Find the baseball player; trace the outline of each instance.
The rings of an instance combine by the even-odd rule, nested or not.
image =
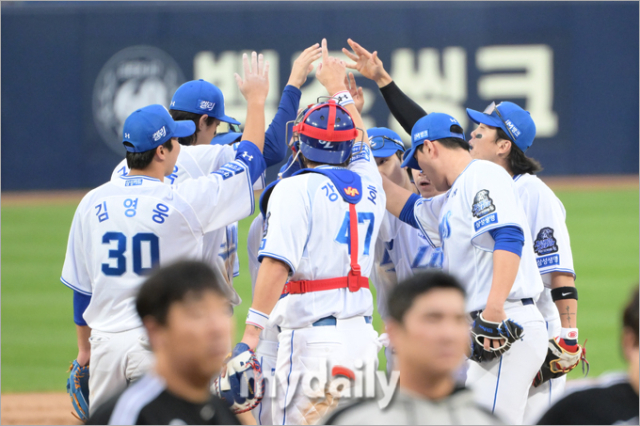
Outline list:
[[[387,296],[399,282],[407,280],[415,274],[428,268],[441,268],[442,260],[442,248],[433,248],[421,231],[404,223],[390,213],[386,212],[375,247],[375,266],[372,273],[371,280],[376,288],[377,304],[381,317],[387,319]],[[372,151],[380,172],[396,184],[425,198],[429,198],[439,194],[420,171],[409,169],[409,173],[401,167],[402,155],[405,151],[404,145],[398,134],[387,128],[372,128],[367,131]],[[388,344],[385,348],[385,353],[387,360],[387,372],[393,368],[393,350]],[[409,177],[410,172],[415,180],[412,182]]]
[[[136,299],[136,310],[147,331],[157,361],[155,367],[131,386],[96,409],[87,423],[103,425],[112,424],[126,425],[143,424],[241,424],[222,400],[210,394],[208,383],[221,369],[232,331],[232,321],[228,314],[228,301],[226,297],[226,284],[217,280],[212,268],[201,262],[183,261],[157,270],[142,285]]]
[[[142,374],[152,360],[145,334],[134,308],[134,296],[145,274],[155,267],[182,258],[203,259],[203,235],[250,215],[254,207],[252,186],[266,167],[261,151],[264,143],[264,103],[268,90],[268,65],[253,52],[251,69],[245,60],[245,80],[239,79],[240,89],[248,102],[245,138],[238,149],[235,159],[214,173],[173,186],[165,185],[163,179],[173,171],[180,149],[177,139],[194,133],[195,125],[189,121],[174,121],[162,105],[153,105],[137,110],[127,118],[122,132],[130,172],[116,181],[111,181],[91,191],[84,197],[76,211],[71,228],[61,281],[74,291],[74,319],[77,325],[79,352],[76,364],[86,366],[90,359],[89,400],[92,411],[108,397]]]
[[[279,330],[277,326],[270,321],[265,326],[259,337],[259,342],[254,353],[261,364],[266,386],[266,392],[258,406],[251,411],[258,424],[272,424],[272,396],[271,391],[275,374]],[[249,263],[249,269],[252,285],[252,295],[255,290],[255,286],[260,266],[259,258],[259,252],[264,230],[264,214],[259,214],[252,222],[249,229],[247,243]],[[292,154],[286,164],[282,166],[278,178],[288,178],[300,169],[300,162]],[[261,197],[261,204],[267,202],[269,198]],[[276,183],[272,183],[267,187],[268,191]],[[259,209],[266,213],[266,205]]]
[[[302,384],[306,375],[329,370],[333,374],[353,375],[358,360],[376,364],[377,335],[370,323],[374,304],[367,280],[373,266],[373,248],[384,212],[385,200],[380,178],[369,147],[360,116],[344,83],[345,64],[329,56],[324,38],[322,44],[323,60],[315,75],[331,95],[342,99],[342,106],[331,100],[310,107],[297,119],[293,129],[305,169],[275,185],[271,192],[265,217],[265,233],[259,251],[260,268],[242,342],[253,349],[258,345],[260,332],[270,320],[280,328],[276,370],[277,396],[272,405],[274,424],[300,424],[313,421],[321,415]],[[319,387],[319,396],[326,396],[323,382]]]
[[[525,155],[526,150],[533,144],[536,130],[535,124],[529,113],[514,103],[504,102],[497,105],[493,103],[483,112],[467,109],[468,116],[479,125],[471,134],[471,154],[473,158],[491,161],[503,167],[513,178],[514,184],[525,211],[530,228],[536,260],[545,288],[536,304],[546,321],[549,341],[549,361],[561,358],[557,353],[575,362],[570,362],[570,368],[551,370],[552,366],[545,362],[531,389],[524,422],[532,424],[564,390],[567,372],[576,366],[582,355],[582,349],[578,342],[577,313],[577,292],[569,236],[565,221],[566,212],[562,203],[545,183],[534,175],[541,170],[541,164]]]
[[[220,121],[239,126],[239,121],[225,115],[223,94],[215,85],[203,80],[196,80],[185,83],[178,88],[171,101],[170,113],[175,120],[192,120],[196,126],[196,133],[187,137],[179,138],[182,148],[173,172],[165,181],[166,184],[178,184],[187,179],[200,177],[211,173],[234,158],[239,144],[236,139],[241,138],[242,134],[233,132],[233,140],[227,140],[229,133],[216,141],[216,131]],[[317,43],[304,50],[294,62],[288,82],[283,91],[278,110],[265,134],[264,157],[268,167],[278,163],[284,158],[286,151],[285,129],[286,123],[295,119],[301,94],[300,89],[313,67],[312,62],[320,57],[321,51]],[[205,236],[205,260],[213,266],[216,273],[227,282],[231,303],[235,307],[241,303],[241,299],[233,287],[233,278],[239,275],[239,263],[237,254],[238,240],[238,223],[232,223],[223,229],[219,229]],[[116,180],[129,173],[124,160],[115,169],[112,175],[112,180]],[[265,173],[254,185],[254,191],[262,191],[265,183]]]

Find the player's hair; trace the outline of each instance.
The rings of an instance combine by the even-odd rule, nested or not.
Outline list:
[[[536,160],[527,156],[512,140],[510,153],[507,158],[511,172],[515,175],[526,174],[535,174],[543,170],[541,164]],[[496,144],[499,139],[511,140],[511,139],[502,128],[496,126],[497,134]]]
[[[190,112],[178,110],[170,109],[169,113],[175,121],[192,120],[196,126],[196,130],[194,134],[186,137],[182,137],[178,138],[178,142],[182,145],[189,146],[195,144],[197,138],[197,134],[200,130],[198,127],[199,121],[203,114],[198,114]],[[206,125],[211,126],[214,122],[216,118],[209,115],[206,120]]]
[[[440,271],[430,271],[423,273],[417,274],[395,286],[388,298],[387,304],[390,317],[399,323],[403,325],[404,316],[411,308],[416,298],[435,289],[453,289],[458,291],[465,297],[465,291],[455,277]]]
[[[631,298],[631,299],[625,308],[623,314],[623,327],[632,331],[635,337],[635,346],[638,346],[639,342],[639,336],[640,332],[639,330],[640,326],[639,313],[639,290],[638,286],[636,286]]]
[[[153,159],[156,152],[157,147],[153,149],[143,152],[131,152],[127,151],[126,156],[127,166],[131,169],[135,169],[142,170],[149,166]],[[161,145],[169,151],[172,151],[173,147],[171,138],[168,141]],[[134,146],[128,142],[123,143],[128,146]]]
[[[453,137],[448,137],[435,140],[446,148],[451,149],[463,149],[470,152],[470,146],[468,142],[461,138]],[[453,124],[450,128],[450,132],[457,133],[463,134],[463,129],[458,125]],[[417,149],[421,152],[424,145],[420,145]]]
[[[192,261],[180,261],[171,265],[156,269],[141,286],[136,299],[136,308],[140,318],[150,317],[162,325],[166,325],[168,312],[172,304],[183,301],[190,294],[200,295],[206,291],[212,291],[222,297],[227,298],[223,288],[210,266],[202,262]]]
[[[304,156],[302,152],[300,152],[299,155],[302,162],[305,168],[311,168],[323,165],[326,163],[320,163],[312,161],[308,159]],[[343,163],[339,164],[331,164],[331,166],[338,167],[344,167],[346,168],[349,164],[351,160],[352,154],[350,154],[348,158]]]

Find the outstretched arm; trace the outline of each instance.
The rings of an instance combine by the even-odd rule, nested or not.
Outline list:
[[[248,58],[246,54],[243,55],[244,80],[237,73],[235,76],[239,89],[247,101],[247,108],[246,123],[243,135],[243,140],[248,140],[257,146],[262,153],[264,150],[264,145],[265,135],[264,131],[265,125],[265,116],[264,109],[269,87],[268,75],[269,65],[268,61],[264,61],[263,55],[252,52],[251,67]]]
[[[287,152],[286,127],[288,122],[295,120],[299,106],[301,95],[300,88],[305,82],[309,73],[314,69],[313,62],[321,57],[321,49],[318,42],[303,51],[298,58],[294,61],[288,82],[284,89],[277,112],[265,134],[264,158],[268,167],[276,164],[283,160]]]
[[[324,38],[321,45],[322,49],[322,63],[318,66],[318,70],[316,76],[327,90],[330,96],[334,96],[337,93],[343,91],[349,91],[346,81],[346,65],[343,61],[328,55],[327,42]],[[367,145],[370,145],[368,139],[364,124],[355,103],[342,106],[348,111],[352,118],[356,127],[360,129],[359,131],[358,140],[362,139]]]
[[[418,120],[427,114],[422,107],[412,100],[398,87],[384,68],[382,61],[378,58],[376,50],[371,53],[356,42],[350,39],[347,40],[353,52],[345,48],[342,49],[347,56],[355,62],[345,64],[347,68],[356,69],[364,76],[376,82],[390,111],[394,117],[401,125],[406,132],[410,135],[413,126]]]

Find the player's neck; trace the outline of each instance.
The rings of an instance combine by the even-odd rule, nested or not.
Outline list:
[[[448,396],[452,393],[455,387],[455,381],[451,375],[442,375],[414,374],[407,374],[401,376],[400,387],[403,391],[419,395],[430,400],[439,400]],[[399,365],[401,371],[411,371],[413,370],[409,365],[405,366]]]
[[[157,179],[164,182],[164,167],[160,167],[152,163],[147,168],[143,169],[131,169],[128,174],[128,176],[145,176]]]
[[[446,162],[447,166],[444,173],[447,184],[450,188],[456,180],[473,160],[469,152],[461,149],[456,149],[454,150],[450,150],[447,154],[449,157]]]
[[[185,374],[176,370],[176,363],[171,363],[163,354],[157,353],[156,355],[157,359],[155,369],[156,373],[165,380],[167,390],[171,393],[185,400],[196,404],[206,402],[210,396],[210,379],[189,377]]]

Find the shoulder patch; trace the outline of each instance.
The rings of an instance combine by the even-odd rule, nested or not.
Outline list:
[[[490,198],[489,194],[489,190],[483,189],[478,192],[475,196],[473,202],[472,209],[472,213],[474,217],[481,218],[495,211],[496,209],[492,199]]]
[[[534,243],[534,251],[538,256],[545,255],[558,252],[557,240],[554,237],[554,232],[553,228],[545,227],[540,230],[537,235],[536,239]]]

